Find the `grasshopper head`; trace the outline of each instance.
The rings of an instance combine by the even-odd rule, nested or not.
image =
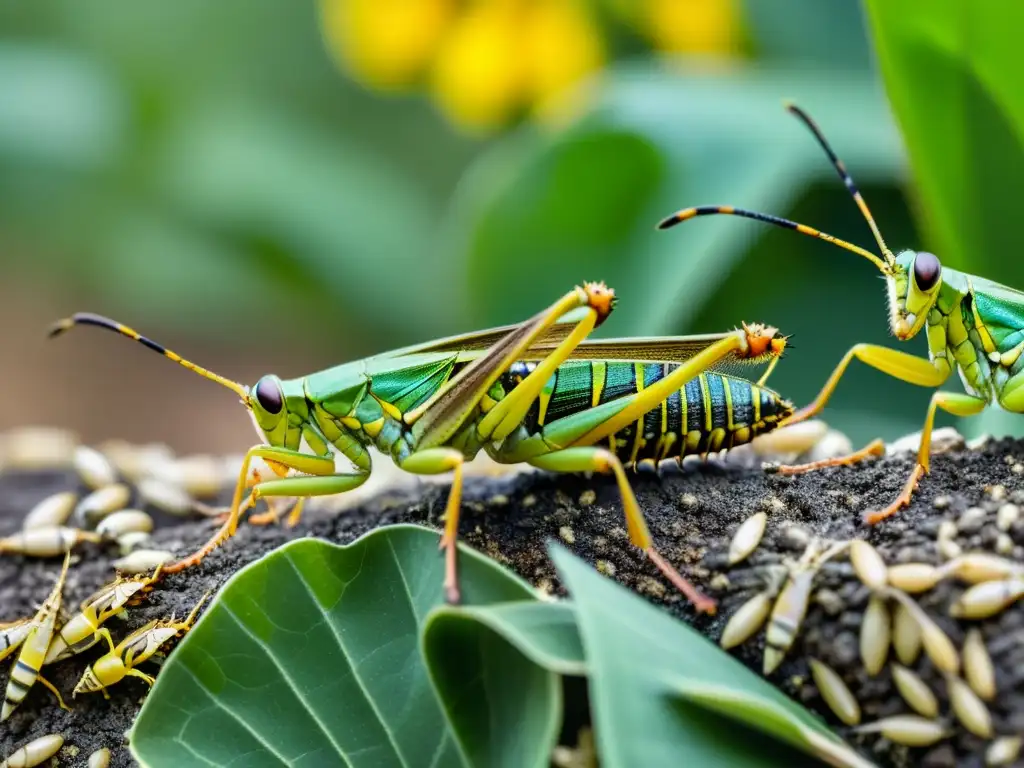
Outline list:
[[[930,310],[937,299],[941,283],[942,268],[939,259],[929,252],[906,250],[898,253],[886,274],[890,309],[890,324],[892,332],[901,340],[912,338],[923,326]]]
[[[279,377],[272,374],[262,376],[250,392],[244,404],[250,409],[257,432],[264,436],[269,444],[281,446],[286,442],[288,423],[288,412],[283,383]]]

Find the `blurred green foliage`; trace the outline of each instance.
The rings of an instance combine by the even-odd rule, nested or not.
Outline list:
[[[738,220],[706,220],[655,233],[654,222],[679,206],[724,202],[788,216],[868,246],[869,232],[812,139],[779,105],[793,97],[816,117],[849,166],[893,247],[928,244],[952,265],[1018,286],[1024,281],[1009,215],[1024,183],[1021,92],[1013,81],[1013,47],[1000,3],[940,2],[934,13],[909,2],[867,3],[885,83],[906,137],[920,195],[913,198],[923,235],[916,230],[904,197],[903,149],[871,53],[860,2],[750,0],[742,6],[747,48],[734,59],[622,57],[581,86],[575,116],[562,125],[525,123],[486,140],[458,133],[421,96],[383,96],[357,85],[335,66],[322,41],[316,5],[269,0],[151,4],[98,0],[87,7],[67,1],[0,6],[0,261],[6,274],[94,310],[123,318],[154,333],[200,334],[255,356],[270,345],[298,346],[323,365],[431,337],[521,319],[582,279],[606,279],[623,299],[605,335],[699,332],[762,319],[794,335],[794,350],[772,380],[789,398],[806,403],[853,342],[887,340],[883,294],[872,265],[811,239]],[[928,393],[858,368],[846,377],[825,417],[857,441],[919,429]]]

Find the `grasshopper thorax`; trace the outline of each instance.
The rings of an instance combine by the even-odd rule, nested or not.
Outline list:
[[[896,255],[894,260],[889,266],[886,276],[889,298],[891,331],[901,340],[909,339],[918,333],[925,323],[930,310],[937,300],[942,282],[942,268],[939,259],[929,252],[906,250]]]

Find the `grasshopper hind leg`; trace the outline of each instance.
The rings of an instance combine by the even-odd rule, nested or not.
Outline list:
[[[698,612],[714,614],[717,605],[714,600],[702,594],[657,552],[643,515],[619,458],[606,449],[592,446],[568,448],[532,458],[528,463],[539,468],[552,471],[569,473],[595,471],[614,474],[620,492],[629,538],[634,545],[641,549],[659,570],[694,606]]]

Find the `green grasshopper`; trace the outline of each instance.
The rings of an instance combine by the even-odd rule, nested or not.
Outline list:
[[[371,472],[370,444],[393,459],[400,468],[415,474],[453,473],[441,545],[446,554],[445,598],[457,603],[456,550],[463,463],[483,450],[501,464],[524,463],[556,472],[611,472],[619,485],[629,538],[700,611],[713,612],[716,603],[698,592],[658,553],[624,471],[624,466],[729,448],[770,430],[795,409],[763,384],[787,343],[774,328],[758,325],[711,336],[586,340],[586,336],[611,313],[615,294],[602,283],[585,283],[524,323],[434,341],[338,366],[305,377],[286,380],[266,374],[251,389],[198,366],[120,323],[85,312],[59,322],[50,333],[55,336],[79,323],[100,326],[133,339],[189,369],[234,391],[250,412],[263,443],[247,452],[227,517],[221,529],[195,554],[162,569],[169,574],[195,565],[235,532],[241,512],[262,497],[306,497],[342,493],[363,484]],[[768,368],[757,384],[712,370],[736,362],[768,362]],[[251,460],[261,457],[279,477],[257,483],[243,504]],[[335,451],[350,460],[356,471],[336,472]]]
[[[891,332],[901,341],[910,339],[925,328],[929,359],[875,345],[858,343],[844,356],[815,400],[785,420],[783,426],[809,419],[822,411],[850,362],[855,358],[885,373],[906,382],[932,388],[941,387],[956,369],[968,394],[940,390],[933,394],[925,419],[916,464],[898,498],[883,510],[866,512],[864,521],[873,525],[908,505],[921,477],[928,472],[931,435],[937,408],[961,417],[979,414],[991,403],[1013,413],[1024,413],[1024,293],[994,282],[942,266],[935,254],[907,249],[895,255],[889,248],[857,187],[816,123],[800,108],[789,103],[785,107],[810,129],[855,201],[872,232],[882,256],[805,225],[771,215],[725,206],[703,206],[684,209],[661,221],[661,230],[698,216],[717,214],[741,216],[799,232],[863,256],[880,268],[887,285]],[[789,475],[824,467],[852,463],[865,457],[885,453],[881,439],[848,456],[780,469]]]

